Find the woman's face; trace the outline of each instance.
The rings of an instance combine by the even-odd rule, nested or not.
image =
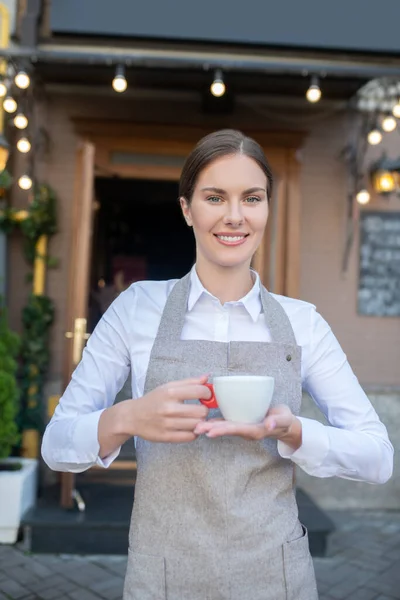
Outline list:
[[[204,261],[224,267],[234,267],[246,264],[250,265],[251,259],[261,241],[268,218],[267,179],[265,174],[254,160],[244,155],[236,154],[217,159],[205,168],[199,175],[190,206],[185,199],[181,199],[181,205],[186,222],[193,227],[196,240],[197,260]]]

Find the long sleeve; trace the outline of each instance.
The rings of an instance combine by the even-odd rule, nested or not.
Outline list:
[[[388,438],[387,430],[379,418],[353,372],[342,349],[326,321],[313,309],[310,315],[310,347],[305,368],[303,385],[327,419],[329,427],[311,419],[300,418],[303,430],[302,445],[296,452],[281,442],[277,446],[282,457],[289,458],[310,475],[323,478],[333,476],[376,484],[384,483],[391,477],[393,468],[393,448]]]
[[[45,462],[51,469],[59,471],[81,472],[96,464],[106,467],[119,455],[119,449],[104,459],[99,458],[98,425],[101,413],[114,402],[116,396],[126,381],[130,368],[129,337],[127,326],[129,318],[125,311],[126,295],[129,294],[129,302],[131,307],[135,299],[131,287],[116,299],[101,319],[91,336],[83,353],[82,359],[73,374],[70,382],[59,402],[54,414],[45,431],[42,443],[42,455]]]

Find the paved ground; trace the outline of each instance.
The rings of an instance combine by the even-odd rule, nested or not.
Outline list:
[[[331,537],[327,557],[314,559],[321,600],[400,600],[400,513],[360,512],[330,513],[338,529]],[[88,557],[41,555],[31,555],[18,546],[0,546],[0,600],[121,600],[126,558],[114,556],[92,556]]]

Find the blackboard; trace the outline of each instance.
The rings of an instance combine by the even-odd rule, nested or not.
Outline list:
[[[360,219],[360,257],[358,299],[358,313],[364,315],[399,317],[400,313],[400,212],[371,212],[362,213]]]

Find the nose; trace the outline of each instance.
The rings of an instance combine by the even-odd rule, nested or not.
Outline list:
[[[223,221],[225,225],[238,226],[242,225],[244,220],[243,209],[241,202],[227,202],[226,206],[226,210]]]

